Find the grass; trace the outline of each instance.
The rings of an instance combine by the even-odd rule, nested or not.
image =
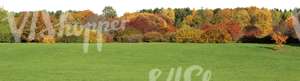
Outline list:
[[[274,45],[260,44],[192,44],[194,43],[187,44],[165,43],[136,43],[132,44],[126,43],[113,43],[111,44],[104,44],[102,53],[98,53],[95,48],[95,46],[91,47],[89,53],[84,54],[82,50],[82,44],[50,44],[52,45],[44,44],[0,44],[0,81],[148,81],[148,72],[152,69],[158,68],[162,70],[162,74],[158,81],[166,81],[166,79],[170,69],[182,66],[184,69],[192,65],[201,65],[206,70],[212,71],[212,77],[210,81],[300,81],[300,47],[294,46],[286,46],[284,49],[276,51],[270,50]],[[199,77],[194,77],[192,81],[201,81]]]

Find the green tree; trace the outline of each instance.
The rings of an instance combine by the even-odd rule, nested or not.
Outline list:
[[[140,13],[153,13],[153,10],[151,9],[143,9],[138,12]]]
[[[279,24],[282,20],[282,15],[281,11],[280,11],[277,9],[273,10],[272,11],[272,16],[273,22],[273,26],[278,26]]]
[[[102,14],[107,18],[114,18],[118,15],[117,14],[115,10],[112,6],[107,6],[102,10]]]
[[[192,14],[192,10],[191,12],[190,8],[176,8],[175,10],[174,8],[175,14],[175,25],[176,27],[180,27],[181,24],[185,17]]]
[[[8,24],[8,22],[6,18],[7,18],[7,11],[1,8],[0,9],[0,33],[9,33],[10,31]]]
[[[0,17],[1,19],[6,18],[7,11],[2,8],[0,8]]]
[[[11,38],[13,38],[10,32],[10,30],[7,18],[7,11],[1,8],[0,9],[0,42],[5,42],[5,43],[9,42],[13,42],[13,39]]]
[[[158,14],[164,9],[162,8],[155,8],[152,13],[157,14]]]
[[[288,10],[284,10],[282,17],[283,20],[287,20],[291,15],[292,17],[292,11],[291,10],[287,11]]]

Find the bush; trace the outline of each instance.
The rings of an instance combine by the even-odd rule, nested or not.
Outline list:
[[[277,50],[283,48],[284,45],[282,44],[286,43],[286,41],[288,38],[289,37],[285,35],[280,32],[276,32],[272,34],[272,39],[275,40],[276,46],[273,48]]]
[[[67,43],[83,43],[83,37],[79,36],[75,36],[71,35],[73,36],[63,36],[62,38],[58,38],[57,40],[58,42]]]
[[[246,26],[243,30],[243,35],[242,39],[241,37],[239,41],[243,43],[267,43],[271,42],[270,39],[271,41],[271,37],[267,36],[268,37],[259,37],[262,32],[261,31],[259,28],[253,25],[248,25],[250,26]]]
[[[51,36],[45,36],[43,37],[42,38],[42,42],[45,43],[51,44],[56,42],[55,39],[55,37]]]
[[[179,43],[188,42],[199,42],[200,39],[199,38],[200,34],[201,36],[201,31],[190,27],[184,27],[180,28],[177,32],[176,30],[176,42],[181,42]]]
[[[97,31],[93,30],[92,29],[89,33],[89,43],[98,43],[98,40],[100,40],[100,42],[104,42],[103,36],[102,32],[100,35],[102,35],[102,38],[99,38],[97,35]]]
[[[143,40],[143,34],[139,31],[133,28],[126,28],[125,30],[121,30],[117,32],[114,39],[119,42],[128,42],[132,43],[137,42],[142,42]]]
[[[13,36],[9,33],[0,33],[0,43],[9,43],[14,42],[14,40]]]
[[[100,35],[102,35],[102,38],[101,38],[97,36],[97,32],[95,31],[90,31],[89,40],[90,43],[100,43],[109,42],[113,42],[113,35],[110,34],[106,32],[101,33]],[[100,42],[97,41],[100,40]]]
[[[176,32],[168,32],[164,34],[163,37],[162,41],[165,42],[176,42]]]
[[[216,26],[206,26],[204,29],[204,31],[201,35],[200,39],[202,39],[199,41],[203,42],[208,43],[224,43],[231,42],[232,40],[232,38],[230,34],[225,28]]]
[[[243,31],[244,31],[244,36],[249,37],[257,37],[262,33],[260,29],[258,27],[251,25],[248,26],[247,25]]]
[[[224,26],[224,27],[228,32],[232,38],[233,41],[237,41],[241,38],[242,34],[242,30],[239,23],[237,23],[232,21],[230,22],[229,22],[224,25],[220,24],[219,26]]]
[[[229,33],[225,30],[220,29],[216,28],[214,29],[212,29],[205,32],[201,35],[201,42],[210,43],[227,43],[232,41],[232,39]]]
[[[109,34],[104,34],[104,36],[103,37],[105,42],[113,42],[113,35]]]
[[[101,36],[104,38],[100,39],[102,38],[97,38],[97,34],[96,31],[90,31],[89,38],[89,43],[98,43],[97,39],[103,40],[100,42],[113,42],[113,36],[109,34],[106,34],[106,33]],[[58,42],[67,43],[83,43],[84,41],[84,37],[82,35],[76,36],[78,35],[72,35],[68,36],[64,36],[60,38],[57,39]]]
[[[132,35],[125,35],[121,37],[121,42],[135,43],[138,42],[143,42],[143,35],[141,34],[134,34]]]
[[[144,41],[147,42],[161,42],[163,37],[163,35],[161,33],[157,32],[148,32],[144,34]]]

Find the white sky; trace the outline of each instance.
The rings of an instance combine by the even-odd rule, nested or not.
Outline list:
[[[0,7],[4,7],[6,9],[10,11],[21,11],[42,10],[47,10],[51,11],[60,10],[66,11],[67,10],[84,10],[88,9],[100,14],[104,6],[113,6],[117,11],[118,15],[123,15],[124,12],[133,12],[138,10],[152,8],[161,7],[168,8],[166,7],[175,8],[182,8],[187,7],[199,9],[200,8],[227,8],[244,7],[255,6],[260,7],[271,8],[288,9],[292,9],[296,7],[300,7],[300,0],[0,0]]]

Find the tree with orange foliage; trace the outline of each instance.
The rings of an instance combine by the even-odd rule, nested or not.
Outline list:
[[[265,37],[272,34],[273,30],[272,23],[273,25],[272,13],[271,11],[265,8],[261,8],[261,9],[254,7],[250,7],[248,10],[249,14],[251,17],[251,24],[257,27],[261,30],[261,35],[260,33],[259,37]]]
[[[161,17],[155,14],[147,13],[131,13],[133,14],[129,14],[125,16],[123,16],[123,19],[128,20],[127,24],[126,22],[126,27],[129,27],[134,28],[144,33],[149,32],[154,32],[152,31],[159,32],[164,32],[168,31],[169,26],[170,27],[168,23]]]
[[[293,17],[290,17],[286,19],[285,22],[287,25],[288,30],[293,30],[294,24],[294,22]]]
[[[272,34],[272,39],[275,41],[276,45],[274,48],[276,50],[283,48],[285,46],[282,44],[286,43],[286,41],[288,38],[289,37],[285,35],[280,32],[276,32]]]
[[[83,10],[85,11],[81,11],[74,13],[71,14],[71,15],[75,21],[76,21],[83,24],[87,22],[87,18],[90,16],[95,15],[92,11],[88,10]]]

